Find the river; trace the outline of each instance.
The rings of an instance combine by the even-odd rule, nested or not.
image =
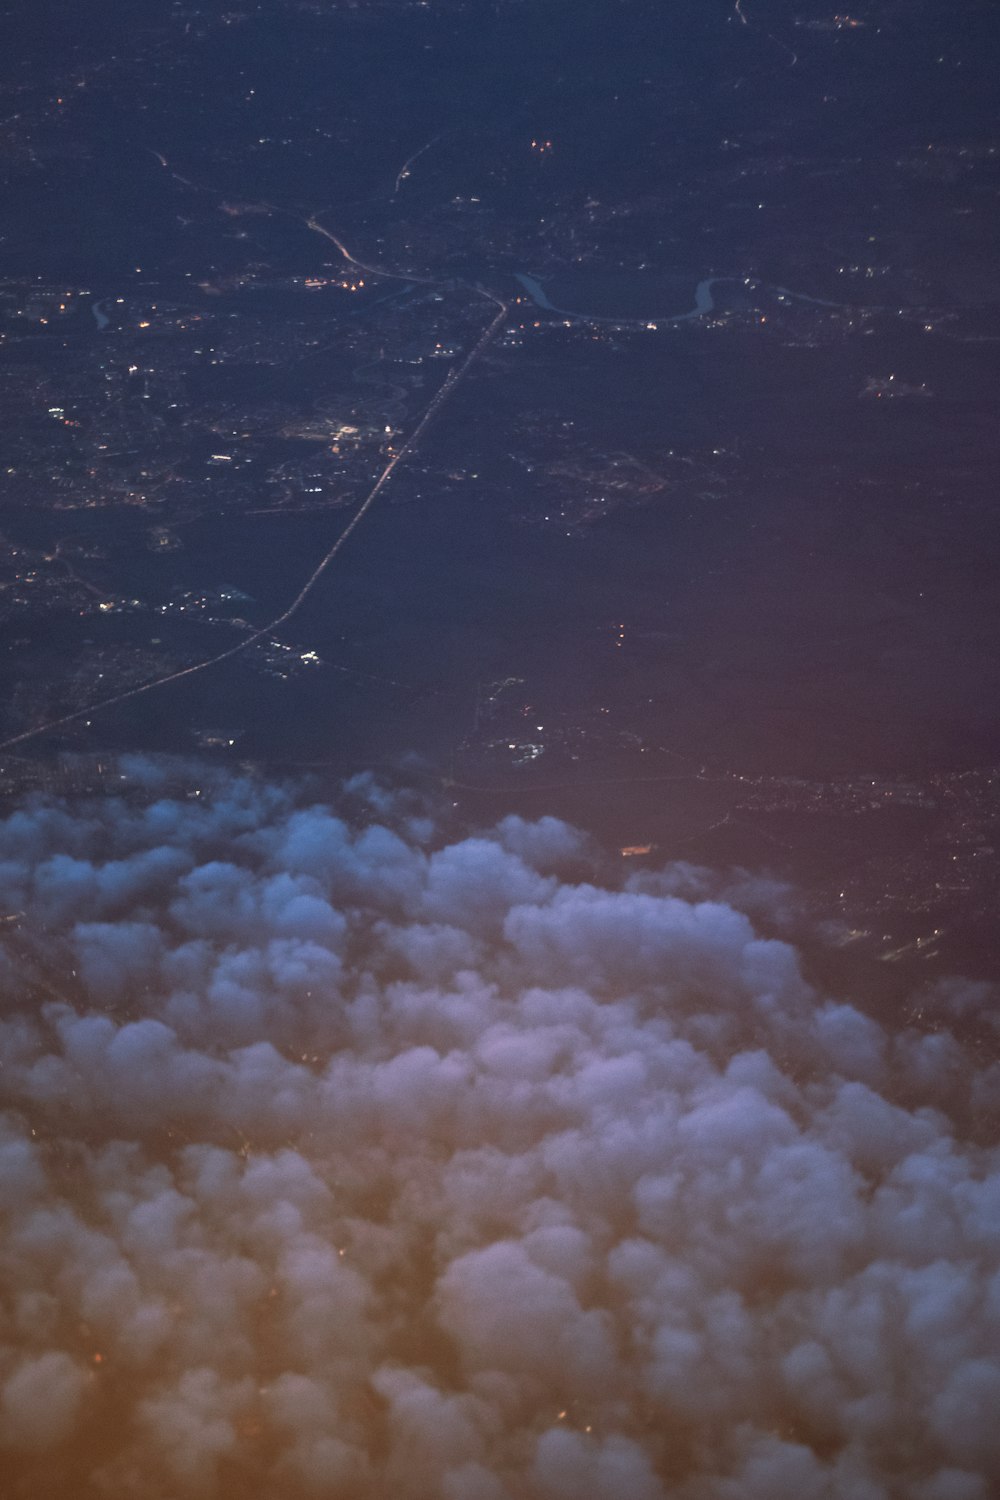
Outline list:
[[[694,306],[690,311],[666,316],[656,315],[641,318],[592,313],[560,307],[552,302],[538,278],[526,273],[515,273],[515,278],[528,293],[537,306],[565,318],[595,323],[607,323],[622,327],[662,328],[692,321],[709,314],[717,308],[713,288],[728,282],[736,282],[755,290],[762,289],[781,297],[829,308],[842,308],[843,304],[827,301],[796,292],[784,287],[771,287],[759,282],[733,277],[711,277],[700,280],[695,287]]]

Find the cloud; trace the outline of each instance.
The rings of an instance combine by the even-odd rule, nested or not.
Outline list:
[[[784,1500],[985,1500],[1000,1484],[1000,1174],[989,1132],[1000,1090],[983,1046],[995,997],[983,985],[940,984],[926,1003],[937,1029],[886,1028],[850,1000],[815,993],[789,944],[759,935],[755,920],[785,921],[790,893],[762,881],[723,882],[684,866],[615,883],[583,836],[550,818],[447,839],[422,807],[357,777],[338,810],[302,804],[289,789],[206,779],[201,799],[172,799],[158,766],[136,764],[146,804],[31,805],[0,824],[0,901],[11,914],[0,973],[0,1456],[13,1496],[151,1500],[266,1495],[288,1500]]]

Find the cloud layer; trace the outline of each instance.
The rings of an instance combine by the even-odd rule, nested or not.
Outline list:
[[[0,826],[0,897],[5,913],[0,1032],[0,1457],[12,1497],[383,1500],[988,1500],[1000,1481],[1000,1177],[987,1132],[1000,1104],[1000,1072],[945,1030],[888,1032],[853,1005],[813,993],[790,946],[759,937],[747,915],[720,901],[676,896],[677,874],[643,875],[615,888],[584,878],[585,844],[562,823],[507,820],[483,836],[440,844],[430,819],[387,805],[352,823],[280,791],[237,782],[208,787],[201,799],[31,807]],[[956,990],[966,1008],[990,997]]]

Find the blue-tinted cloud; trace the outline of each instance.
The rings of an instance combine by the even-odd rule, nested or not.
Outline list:
[[[28,809],[0,827],[0,900],[14,913],[2,975],[0,1185],[0,1439],[18,1496],[327,1498],[423,1500],[986,1500],[1000,1482],[1000,1185],[995,1151],[961,1138],[970,1103],[995,1117],[999,1074],[947,1033],[888,1032],[848,1001],[815,994],[788,945],[760,938],[750,919],[685,870],[616,887],[583,879],[586,842],[561,823],[510,820],[479,836],[440,844],[423,814],[398,812],[380,792],[379,823],[356,826],[326,807],[298,808],[282,789],[207,783],[201,800]],[[955,1015],[991,1003],[982,988],[953,986],[941,995]],[[759,908],[769,888],[745,888]]]

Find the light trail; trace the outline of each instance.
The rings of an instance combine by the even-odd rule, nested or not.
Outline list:
[[[403,182],[409,178],[411,174],[410,170],[413,165],[421,156],[443,138],[440,133],[411,155],[403,165],[396,177],[392,197],[397,196]]]
[[[441,286],[444,278],[422,276],[409,272],[400,272],[370,265],[355,258],[337,234],[323,226],[314,213],[304,219],[306,226],[314,232],[324,237],[332,243],[350,265],[369,274],[385,278],[409,281],[424,285]],[[477,285],[475,290],[498,304],[500,300]]]
[[[174,170],[163,153],[154,148],[147,148],[150,154],[154,156],[163,168],[168,171],[173,178],[187,187],[198,192],[208,192],[209,190],[202,187]]]
[[[509,304],[477,283],[472,289],[496,305],[498,311],[461,363],[451,370],[408,438],[386,464],[350,522],[317,564],[289,605],[270,621],[254,630],[230,648],[7,738],[0,742],[0,752],[206,670],[238,656],[258,641],[276,631],[295,615],[375,503],[401,462],[413,452],[436,416],[499,332],[508,315]],[[309,227],[329,239],[350,263],[376,276],[441,285],[441,279],[419,278],[365,265],[355,259],[341,240],[312,217],[305,221]]]
[[[764,35],[775,45],[784,51],[791,59],[789,66],[793,67],[797,66],[799,60],[798,55],[792,48],[769,32],[765,31]],[[743,0],[734,0],[733,13],[744,27],[749,27],[750,23],[743,9]]]

